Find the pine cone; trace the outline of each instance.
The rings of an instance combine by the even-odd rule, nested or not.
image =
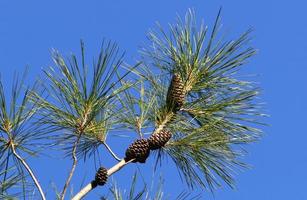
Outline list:
[[[151,150],[155,150],[160,148],[164,146],[170,139],[172,135],[171,132],[164,129],[159,132],[151,135],[148,140],[149,145]]]
[[[125,160],[128,161],[132,159],[136,159],[132,162],[136,162],[145,163],[146,160],[150,153],[149,144],[147,140],[145,139],[137,139],[130,145],[126,151],[125,156],[126,154],[126,156]]]
[[[102,167],[100,167],[96,173],[95,177],[95,181],[97,185],[103,186],[107,181],[108,177],[108,170],[106,168]]]
[[[183,105],[185,101],[185,96],[184,85],[179,74],[174,74],[171,81],[169,88],[168,87],[167,100],[166,98],[167,105],[174,109],[176,111],[178,111]]]

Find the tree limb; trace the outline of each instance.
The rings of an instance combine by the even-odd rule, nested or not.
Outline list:
[[[73,163],[68,177],[63,188],[60,199],[63,200],[64,200],[65,194],[69,185],[75,170],[77,163],[78,160],[77,159],[76,152],[78,143],[79,143],[81,136],[81,134],[79,134],[76,141],[75,141],[72,152]]]
[[[88,184],[77,193],[72,199],[73,200],[78,200],[82,199],[85,195],[95,188],[96,188],[97,185],[92,183],[94,182],[92,180],[92,182]],[[128,161],[124,161],[126,160],[124,159],[121,160],[111,168],[108,171],[108,176],[110,176],[121,169],[122,168],[126,165],[133,161],[133,160]]]
[[[38,181],[38,180],[34,174],[32,170],[25,160],[18,154],[17,153],[15,149],[14,144],[11,144],[12,150],[12,151],[14,155],[23,165],[28,172],[37,188],[41,196],[42,200],[46,200],[45,194],[44,193]]]

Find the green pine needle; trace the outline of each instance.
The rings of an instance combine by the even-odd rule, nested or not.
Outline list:
[[[210,32],[208,27],[196,22],[194,12],[189,9],[184,20],[180,19],[173,25],[169,26],[170,32],[165,31],[160,25],[157,31],[153,30],[149,33],[150,47],[143,49],[143,68],[139,73],[148,80],[149,92],[157,91],[161,94],[155,106],[156,110],[154,114],[157,118],[152,121],[156,128],[170,115],[174,115],[166,126],[173,134],[173,138],[162,150],[158,155],[158,160],[163,152],[172,158],[188,186],[192,188],[199,186],[212,190],[217,187],[221,187],[223,182],[234,188],[234,180],[233,176],[238,168],[247,166],[238,160],[244,155],[243,145],[256,141],[261,136],[261,132],[257,127],[262,124],[259,120],[263,117],[262,106],[259,102],[259,90],[254,83],[245,80],[241,80],[239,70],[256,51],[248,46],[250,30],[244,33],[236,39],[229,41],[224,41],[225,37],[219,38],[220,12],[218,14],[213,27]],[[178,113],[170,113],[165,110],[166,93],[171,79],[174,73],[180,74],[184,84],[184,89],[187,94],[185,103]]]
[[[31,102],[29,94],[36,89],[36,84],[31,88],[24,85],[27,70],[20,78],[16,73],[14,77],[10,97],[5,89],[1,79],[0,80],[0,172],[1,170],[0,177],[0,198],[10,198],[5,194],[9,194],[6,192],[12,188],[20,187],[17,189],[24,188],[16,194],[12,191],[13,197],[17,196],[21,197],[26,195],[32,187],[26,182],[26,173],[24,168],[18,159],[13,155],[13,150],[23,157],[33,156],[37,156],[41,151],[45,149],[47,144],[43,141],[52,129],[45,125],[41,124],[37,118],[37,114],[39,107],[36,102]]]
[[[139,187],[137,174],[136,172],[132,178],[132,181],[130,186],[130,190],[123,190],[115,183],[112,184],[110,190],[110,195],[102,197],[101,200],[111,199],[114,200],[124,200],[122,199],[129,200],[167,200],[171,199],[180,200],[197,200],[201,199],[201,195],[196,195],[191,192],[186,192],[184,191],[180,193],[174,198],[170,198],[171,196],[164,191],[163,190],[164,182],[162,178],[160,177],[159,181],[155,187],[153,182],[152,181],[152,185],[148,186],[144,183],[144,184],[140,189],[136,189]]]
[[[81,59],[80,63],[75,55],[71,55],[70,59],[65,59],[56,51],[53,52],[53,58],[55,65],[44,71],[47,81],[42,82],[46,95],[32,94],[32,99],[38,102],[39,106],[42,108],[40,113],[43,118],[43,122],[59,130],[63,130],[53,137],[59,145],[63,146],[67,154],[69,154],[75,141],[75,136],[81,135],[80,144],[77,149],[78,155],[89,155],[89,152],[95,152],[98,145],[105,140],[109,129],[113,126],[116,104],[115,97],[129,88],[131,84],[124,84],[120,85],[121,80],[131,72],[129,71],[116,79],[119,72],[119,68],[123,62],[123,54],[119,54],[119,49],[115,43],[104,41],[101,48],[97,62],[90,67],[86,65],[85,51],[83,42],[81,42]]]

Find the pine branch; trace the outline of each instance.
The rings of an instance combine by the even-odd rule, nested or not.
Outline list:
[[[13,165],[18,177],[16,184],[22,184],[22,192],[19,193],[24,197],[26,196],[26,192],[28,192],[25,174],[28,173],[37,188],[42,199],[45,199],[43,191],[33,171],[29,165],[21,155],[26,154],[33,156],[38,154],[42,150],[46,143],[41,141],[53,130],[35,118],[37,113],[40,108],[35,101],[31,102],[29,97],[30,91],[36,91],[36,84],[31,88],[24,85],[26,73],[23,73],[21,80],[16,73],[13,80],[12,90],[9,105],[6,100],[7,96],[5,93],[1,79],[0,82],[0,155],[0,167],[4,166],[3,183],[6,183],[9,176],[8,173],[9,169]],[[13,181],[7,186],[12,186]],[[2,187],[1,189],[2,193],[4,192]]]
[[[72,199],[73,200],[77,200],[81,199],[92,190],[98,186],[96,185],[93,180],[91,183],[89,183],[76,194]],[[164,118],[161,122],[156,128],[153,132],[152,134],[160,132],[161,130],[165,128],[165,127],[173,118],[176,114],[177,113],[169,112]],[[125,161],[127,160],[123,159],[118,162],[118,163],[108,170],[108,176],[110,176],[121,169],[122,168],[126,165],[133,161],[134,160]]]
[[[148,89],[161,95],[156,104],[154,114],[157,131],[166,126],[173,134],[172,140],[160,151],[167,153],[173,160],[189,187],[194,188],[200,185],[204,188],[208,188],[212,191],[216,186],[220,186],[222,180],[233,188],[234,182],[232,174],[234,169],[245,166],[238,158],[244,154],[236,144],[247,144],[258,139],[262,132],[254,125],[259,125],[259,119],[264,116],[261,112],[261,107],[256,99],[259,94],[257,87],[251,82],[239,80],[237,75],[239,70],[256,51],[249,46],[249,35],[251,31],[247,31],[234,40],[223,42],[224,37],[219,38],[220,16],[222,11],[219,11],[211,31],[203,23],[198,27],[193,10],[189,10],[184,19],[178,19],[176,23],[169,26],[170,30],[166,31],[160,26],[155,30],[150,31],[149,38],[151,46],[143,49],[143,56],[144,69],[140,73],[149,83]],[[165,99],[168,100],[170,95],[166,91],[172,81],[179,83],[173,97],[182,106],[172,124],[165,120],[169,112],[165,108]],[[181,102],[184,93],[186,95],[184,104]]]
[[[119,68],[123,62],[123,54],[119,54],[119,49],[117,45],[111,42],[104,41],[97,61],[90,70],[85,63],[84,45],[81,41],[81,65],[79,64],[76,56],[72,55],[70,59],[65,59],[56,51],[53,52],[53,57],[56,67],[54,68],[51,67],[44,71],[48,81],[42,81],[42,85],[48,96],[48,99],[39,94],[35,93],[31,95],[32,100],[37,101],[41,109],[40,113],[43,119],[42,122],[49,125],[58,130],[68,130],[63,134],[59,134],[52,137],[57,145],[60,145],[66,151],[65,154],[70,154],[73,147],[74,140],[71,140],[75,135],[76,128],[82,123],[83,133],[80,140],[80,144],[75,154],[85,156],[92,155],[87,153],[96,151],[101,138],[106,139],[108,130],[114,125],[114,110],[117,105],[115,97],[132,86],[129,83],[120,85],[119,84],[130,72],[129,70],[115,80],[115,75],[119,72]],[[137,64],[131,68],[133,69],[138,66]],[[90,87],[86,84],[91,83]],[[92,72],[91,76],[88,72]]]
[[[162,122],[161,120],[155,129],[152,134],[158,133],[166,127],[168,123],[172,121],[176,116],[176,113],[175,113],[171,111],[172,112],[169,112],[163,115],[163,117]]]
[[[67,178],[61,194],[61,198],[59,199],[64,200],[66,191],[67,191],[69,185],[75,170],[77,163],[78,160],[76,154],[77,147],[79,143],[81,136],[81,134],[79,134],[74,144],[72,151],[72,156],[73,162],[72,167],[69,174],[68,178]]]
[[[234,183],[232,172],[236,167],[245,167],[238,159],[242,154],[235,145],[240,144],[247,144],[258,139],[261,131],[252,126],[263,116],[255,99],[259,93],[257,88],[251,83],[245,81],[237,80],[236,74],[239,69],[249,58],[255,54],[255,49],[245,46],[249,40],[249,30],[235,40],[224,43],[217,38],[220,16],[219,12],[212,30],[208,36],[208,29],[202,25],[197,30],[193,12],[189,10],[184,22],[180,18],[175,25],[171,25],[169,34],[159,27],[160,34],[153,32],[148,34],[153,46],[144,52],[150,64],[144,67],[152,66],[157,67],[160,75],[156,75],[157,71],[146,71],[147,74],[137,73],[148,82],[143,84],[141,80],[140,98],[134,98],[132,93],[124,92],[134,84],[123,84],[117,88],[117,83],[123,83],[123,79],[130,71],[114,82],[113,78],[122,62],[122,55],[117,59],[118,47],[110,42],[103,46],[97,64],[93,66],[92,86],[88,87],[87,70],[85,63],[84,47],[81,43],[82,65],[78,65],[77,58],[73,54],[69,61],[65,61],[58,52],[54,52],[53,58],[58,71],[51,68],[44,72],[50,82],[45,88],[52,100],[48,101],[41,94],[33,93],[33,101],[39,103],[32,108],[41,108],[42,121],[38,124],[48,124],[56,130],[67,129],[67,133],[60,137],[55,137],[58,144],[63,144],[72,156],[72,166],[59,199],[63,200],[76,168],[79,154],[86,156],[87,152],[96,148],[95,144],[101,142],[115,159],[120,161],[107,171],[109,177],[134,160],[119,159],[105,142],[108,131],[116,125],[135,130],[143,138],[142,129],[147,128],[153,130],[152,134],[156,134],[167,128],[173,137],[161,151],[167,153],[173,160],[190,187],[201,186],[212,190],[216,186],[220,186],[222,180],[232,188]],[[38,130],[38,134],[12,134],[11,130],[17,131],[22,124],[32,117],[36,110],[23,113],[28,98],[26,94],[19,110],[15,108],[17,94],[13,94],[13,102],[8,113],[1,83],[0,88],[0,130],[8,135],[1,141],[4,150],[0,152],[2,156],[6,151],[6,138],[13,138],[19,141],[18,148],[30,153],[36,153],[20,146],[23,141],[26,145],[27,135],[39,140],[45,132],[38,129],[28,129],[32,131]],[[12,146],[13,154],[29,173],[44,200],[43,192],[31,169],[24,160],[16,153],[15,146]],[[93,180],[77,193],[72,199],[76,200],[82,198],[98,185]],[[124,110],[125,112],[116,115],[114,110]],[[19,87],[15,86],[13,90],[20,91]],[[99,141],[98,134],[103,140]],[[118,109],[119,103],[123,107]],[[76,134],[78,138],[74,141]]]
[[[77,193],[72,199],[73,200],[79,200],[81,199],[92,190],[98,186],[95,183],[94,185],[92,180],[92,182],[88,184]],[[123,159],[120,161],[112,167],[113,168],[108,169],[108,176],[110,176],[118,171],[126,165],[133,161],[134,160],[126,161]]]
[[[11,144],[11,148],[14,155],[22,164],[26,170],[27,170],[29,174],[36,186],[39,192],[42,199],[45,200],[46,200],[45,194],[44,193],[37,178],[36,177],[31,168],[23,158],[16,152],[14,144]]]
[[[114,158],[118,161],[119,161],[123,160],[119,158],[112,150],[106,142],[102,142],[102,143],[108,151],[113,157]]]

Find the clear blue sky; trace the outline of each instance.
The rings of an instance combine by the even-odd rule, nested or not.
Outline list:
[[[100,0],[84,1],[78,0],[26,1],[0,0],[0,70],[5,84],[10,84],[11,78],[15,70],[21,72],[26,65],[30,66],[30,80],[34,80],[35,76],[41,73],[40,69],[51,64],[50,49],[55,48],[67,55],[71,52],[77,52],[79,48],[79,40],[83,38],[87,47],[87,55],[92,56],[97,55],[102,38],[112,39],[117,42],[121,48],[127,52],[127,61],[132,62],[137,55],[138,48],[145,39],[146,32],[158,21],[163,25],[174,21],[177,13],[182,15],[190,8],[194,8],[199,18],[204,18],[206,23],[211,23],[221,5],[223,7],[222,18],[223,29],[229,32],[229,36],[234,36],[250,27],[254,27],[253,44],[259,51],[258,55],[253,58],[246,68],[246,72],[260,75],[257,79],[263,89],[262,99],[267,103],[266,107],[267,113],[272,116],[265,121],[272,126],[264,128],[266,136],[259,142],[248,147],[249,153],[245,160],[254,167],[237,175],[237,190],[232,190],[226,187],[216,191],[215,199],[220,200],[261,200],[303,200],[307,199],[306,187],[307,183],[307,153],[306,148],[307,134],[306,130],[307,92],[307,22],[306,1],[300,0],[287,1],[269,0],[248,1],[244,0],[196,0],[184,1],[166,0],[144,1],[139,0],[125,1],[106,1]],[[48,198],[53,199],[52,190],[50,186],[52,181],[61,189],[63,182],[62,177],[66,175],[70,162],[46,158],[42,158],[33,163],[44,188],[48,188]],[[156,173],[166,173],[165,192],[169,194],[176,194],[182,186],[177,176],[176,168],[170,163]],[[84,174],[88,175],[86,182],[93,176],[92,163],[77,168],[77,175],[73,182],[77,191]],[[127,173],[133,173],[135,166],[131,165],[115,175],[114,178],[125,187],[132,177]],[[139,165],[145,179],[150,181],[152,166]],[[96,199],[98,194],[103,194],[105,190],[101,188],[95,190],[88,199]],[[204,193],[205,199],[214,199],[210,193]],[[114,160],[104,163],[108,167],[112,166]],[[118,150],[119,155],[124,150]]]

